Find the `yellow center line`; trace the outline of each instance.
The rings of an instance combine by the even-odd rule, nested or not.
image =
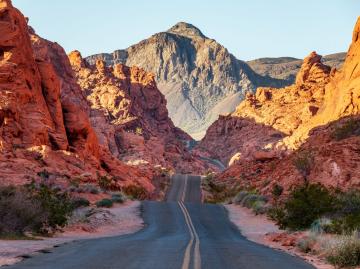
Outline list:
[[[184,215],[186,223],[188,227],[190,235],[190,240],[187,246],[185,251],[183,263],[181,268],[184,269],[189,269],[190,265],[191,251],[195,239],[194,260],[194,269],[201,269],[200,243],[199,237],[196,231],[192,221],[189,213],[186,207],[183,203],[185,199],[187,186],[188,176],[186,176],[184,182],[184,188],[182,194],[181,201],[178,202],[179,205]]]

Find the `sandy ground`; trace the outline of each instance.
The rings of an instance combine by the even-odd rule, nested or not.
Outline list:
[[[333,269],[333,266],[326,263],[317,257],[305,254],[298,250],[296,247],[284,246],[280,243],[271,241],[269,235],[274,234],[285,233],[285,231],[279,229],[276,224],[263,215],[255,215],[252,211],[248,209],[234,204],[226,205],[224,206],[228,211],[230,220],[236,225],[244,236],[248,239],[255,242],[268,246],[272,248],[281,250],[286,252],[292,255],[298,256],[302,258],[319,269]]]
[[[63,232],[57,234],[53,237],[49,238],[43,238],[40,240],[0,240],[0,266],[12,264],[21,260],[23,256],[31,255],[33,253],[75,240],[97,238],[121,235],[133,233],[143,228],[143,221],[140,215],[140,202],[136,201],[129,201],[121,205],[117,205],[112,208],[99,210],[92,217],[89,223],[85,224],[74,221],[74,223],[65,228]]]

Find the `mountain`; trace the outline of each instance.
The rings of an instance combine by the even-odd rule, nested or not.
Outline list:
[[[247,62],[250,67],[257,73],[263,76],[267,76],[278,79],[284,80],[287,82],[283,85],[290,85],[295,82],[296,75],[300,69],[303,60],[299,59],[290,57],[280,57],[278,58],[262,58],[250,61]],[[326,65],[340,69],[344,62],[347,53],[337,53],[328,55],[322,57],[322,62]]]
[[[248,91],[253,93],[258,86],[283,86],[285,81],[261,76],[251,69],[248,64],[235,58],[228,50],[214,40],[207,37],[196,27],[188,23],[180,22],[165,32],[158,33],[124,50],[118,50],[110,54],[99,54],[85,58],[91,64],[95,64],[97,59],[103,60],[109,65],[120,63],[130,66],[137,66],[155,74],[155,78],[159,88],[165,96],[170,117],[176,126],[181,128],[196,138],[201,138],[209,125],[215,120],[219,114],[232,112]]]

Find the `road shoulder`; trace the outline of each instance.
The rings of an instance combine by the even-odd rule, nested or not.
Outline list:
[[[101,211],[88,223],[75,222],[67,226],[61,233],[57,233],[54,237],[48,238],[42,238],[39,240],[0,240],[0,267],[3,266],[13,264],[20,261],[24,258],[54,247],[63,244],[78,240],[90,239],[116,236],[134,233],[138,231],[144,227],[143,220],[141,217],[140,209],[141,203],[138,201],[128,201],[121,205],[116,206],[112,208]]]
[[[331,269],[335,267],[327,264],[317,257],[312,255],[308,255],[301,252],[295,247],[283,245],[280,241],[276,242],[271,239],[273,235],[282,234],[286,232],[278,228],[275,223],[270,220],[264,215],[255,215],[252,211],[248,209],[234,204],[224,205],[228,213],[229,218],[232,223],[239,229],[243,236],[244,236],[249,240],[275,249],[284,251],[293,256],[298,256],[308,262],[314,266],[319,269]]]

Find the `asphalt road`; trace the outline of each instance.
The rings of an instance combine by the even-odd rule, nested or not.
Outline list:
[[[237,229],[228,219],[226,210],[222,206],[201,204],[200,177],[195,176],[177,175],[172,178],[172,184],[166,198],[166,202],[143,202],[143,216],[146,226],[143,230],[131,235],[100,239],[86,240],[70,243],[53,249],[51,253],[37,255],[13,266],[6,268],[60,269],[146,269],[230,269],[234,268],[249,269],[289,269],[296,268],[303,269],[314,268],[300,259],[249,241],[244,238]]]

